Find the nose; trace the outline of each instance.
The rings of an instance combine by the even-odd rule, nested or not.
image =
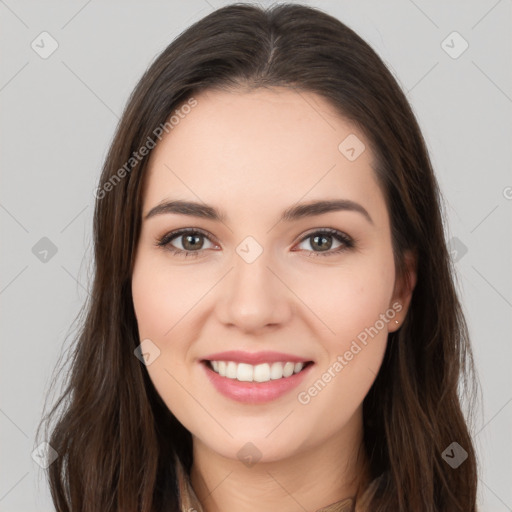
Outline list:
[[[236,327],[246,333],[255,333],[286,324],[290,320],[292,313],[292,300],[293,294],[285,284],[285,280],[279,275],[279,269],[269,260],[267,253],[265,251],[254,261],[249,263],[237,254],[234,258],[234,266],[227,276],[223,279],[219,293],[220,297],[216,305],[217,317],[225,326]]]

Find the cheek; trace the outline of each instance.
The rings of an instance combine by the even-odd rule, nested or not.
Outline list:
[[[182,321],[201,295],[207,291],[207,283],[201,284],[190,279],[190,275],[175,270],[171,273],[169,268],[148,255],[142,255],[140,259],[136,261],[132,278],[132,293],[135,312],[141,337],[163,341],[167,339],[171,339],[177,325]]]
[[[186,340],[180,341],[180,329],[184,327],[186,322],[185,316],[193,303],[188,304],[187,296],[192,295],[189,287],[181,285],[186,283],[180,283],[179,272],[174,272],[172,278],[167,270],[144,254],[136,263],[132,277],[132,294],[135,313],[137,321],[140,341],[148,339],[159,349],[159,355],[145,368],[157,392],[171,411],[181,411],[185,407],[186,397],[179,382],[184,382],[186,369],[184,363],[187,352]]]
[[[333,429],[347,421],[363,401],[378,373],[387,346],[388,327],[393,321],[395,312],[390,306],[394,283],[394,264],[392,252],[383,250],[371,258],[359,260],[353,264],[339,269],[326,284],[316,288],[312,297],[323,321],[328,325],[331,332],[326,332],[322,339],[324,348],[327,353],[319,366],[318,371],[302,388],[297,400],[302,404],[313,409],[330,418]]]
[[[195,339],[202,318],[197,316],[212,285],[212,278],[200,277],[202,274],[191,266],[181,269],[169,264],[166,258],[142,250],[135,263],[131,284],[133,302],[140,340],[149,339],[160,349],[160,355],[156,361],[147,367],[151,375],[159,368],[180,372],[186,363],[190,363],[190,352],[191,340]]]
[[[319,268],[314,271],[304,272],[296,278],[297,290],[297,295],[306,298],[305,302],[308,307],[327,329],[324,340],[332,344],[329,351],[340,350],[353,339],[368,328],[374,326],[382,314],[389,310],[394,284],[394,265],[392,253],[383,252],[364,258],[354,258],[346,263],[340,264],[339,268]],[[382,329],[380,321],[378,327]]]

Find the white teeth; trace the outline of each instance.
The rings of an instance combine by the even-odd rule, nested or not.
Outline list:
[[[273,363],[271,367],[270,374],[271,379],[274,380],[279,379],[283,377],[283,364],[278,362],[277,363]]]
[[[241,363],[239,363],[238,366],[236,374],[236,379],[240,381],[252,382],[253,380],[253,366],[249,364]],[[230,362],[230,364],[236,365],[236,363],[234,363]]]
[[[232,379],[244,382],[267,382],[271,380],[275,380],[289,377],[295,373],[299,373],[304,368],[304,363],[285,362],[265,363],[256,365],[252,365],[244,363],[236,363],[232,361],[210,361],[212,369],[221,376]]]
[[[294,363],[290,362],[288,362],[284,365],[283,374],[284,377],[288,377],[292,375],[294,371]]]
[[[257,382],[266,382],[270,380],[270,367],[268,363],[264,363],[264,364],[255,365],[253,375],[253,380]]]
[[[229,361],[228,363],[227,361],[226,372],[226,377],[233,379],[237,378],[237,366],[235,362]]]

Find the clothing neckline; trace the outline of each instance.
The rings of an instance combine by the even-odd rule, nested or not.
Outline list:
[[[191,484],[190,479],[185,470],[181,462],[177,456],[175,456],[175,462],[177,485],[179,494],[180,508],[181,512],[189,512],[193,510],[196,512],[205,512]],[[347,498],[321,508],[315,512],[353,512],[354,508],[354,498]]]

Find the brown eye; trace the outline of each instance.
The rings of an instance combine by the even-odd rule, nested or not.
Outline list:
[[[203,235],[193,234],[186,234],[179,237],[177,237],[182,239],[182,245],[185,250],[194,250],[201,249],[203,244]]]
[[[185,256],[194,254],[194,257],[198,255],[204,247],[205,240],[207,240],[211,243],[208,236],[200,230],[194,229],[184,229],[165,234],[157,243],[158,246],[164,247],[173,253],[185,255]]]
[[[340,231],[332,229],[326,229],[310,233],[301,240],[301,244],[307,241],[311,249],[305,249],[312,254],[309,256],[326,256],[336,254],[348,249],[354,247],[354,243],[352,239]],[[337,241],[338,245],[334,245],[334,250],[330,250]]]
[[[353,239],[344,233],[334,229],[326,229],[314,231],[303,237],[300,243],[309,242],[310,249],[306,248],[304,250],[309,253],[308,256],[326,256],[338,254],[355,246]],[[205,240],[213,245],[208,235],[200,230],[193,228],[188,228],[172,232],[165,235],[157,241],[157,245],[165,248],[175,254],[187,256],[198,256],[203,252]],[[178,247],[174,244],[178,243]]]

